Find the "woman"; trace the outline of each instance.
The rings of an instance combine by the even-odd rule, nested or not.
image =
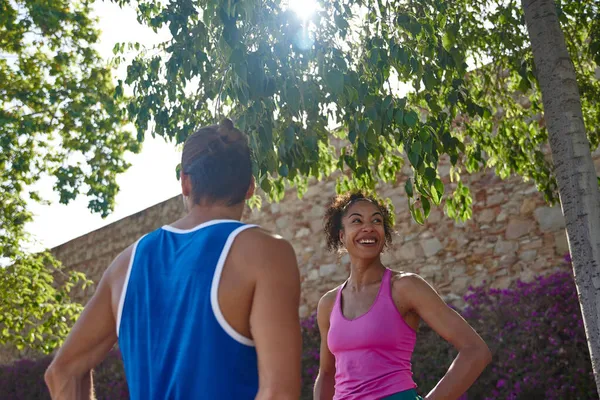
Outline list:
[[[335,197],[325,214],[327,245],[330,250],[346,250],[350,256],[351,268],[350,276],[344,284],[324,295],[319,302],[317,318],[321,336],[320,367],[314,390],[314,400],[359,400],[393,399],[397,400],[420,399],[415,390],[416,385],[412,379],[411,358],[416,340],[416,332],[421,319],[458,350],[458,355],[445,375],[425,399],[457,399],[469,388],[491,360],[491,353],[482,339],[457,313],[447,306],[429,284],[418,275],[391,271],[382,264],[380,257],[382,250],[391,240],[391,219],[389,211],[383,203],[361,193],[351,193]]]

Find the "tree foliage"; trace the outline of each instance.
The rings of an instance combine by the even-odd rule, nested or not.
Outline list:
[[[49,353],[57,347],[65,337],[76,318],[82,310],[82,306],[70,299],[70,291],[76,285],[83,283],[84,288],[89,282],[82,272],[64,272],[59,263],[47,252],[39,254],[33,255],[28,254],[19,256],[14,260],[10,266],[5,267],[0,275],[0,292],[2,296],[0,303],[0,342],[9,344],[19,349],[29,348],[45,353]]]
[[[122,157],[126,151],[138,151],[139,143],[121,127],[125,121],[120,101],[115,98],[111,71],[93,48],[99,38],[90,15],[90,1],[0,0],[0,259],[3,265],[0,269],[0,343],[8,343],[50,351],[65,335],[80,307],[70,301],[67,293],[73,284],[87,282],[81,274],[62,272],[59,263],[48,254],[29,254],[22,249],[29,239],[24,226],[33,218],[27,207],[31,201],[44,201],[33,189],[42,176],[55,177],[55,190],[60,194],[60,203],[67,203],[81,193],[88,196],[90,210],[106,215],[112,210],[117,187],[114,177],[129,167]]]
[[[519,2],[506,0],[446,1],[337,0],[321,2],[320,8],[309,20],[302,20],[280,1],[220,0],[165,2],[146,0],[137,2],[138,20],[154,29],[168,27],[173,38],[153,48],[141,49],[128,67],[127,78],[116,88],[121,94],[125,85],[132,85],[135,94],[126,108],[141,137],[151,124],[156,133],[181,142],[200,125],[212,122],[223,114],[235,118],[239,126],[249,134],[255,157],[257,181],[273,200],[281,199],[287,182],[298,187],[301,194],[309,177],[324,177],[339,169],[345,173],[338,179],[338,188],[373,187],[377,181],[393,182],[406,158],[415,174],[405,185],[414,219],[422,223],[433,206],[443,204],[448,215],[462,220],[471,216],[471,196],[468,187],[460,183],[460,174],[491,166],[502,178],[514,173],[533,180],[549,201],[556,200],[557,191],[546,146],[547,135],[531,51]],[[597,148],[600,111],[597,102],[600,84],[594,74],[599,51],[597,22],[599,9],[593,1],[556,3],[578,73],[586,123],[593,149]],[[438,174],[438,161],[443,155],[452,161],[453,192],[445,188]],[[123,61],[124,44],[116,45],[117,62]],[[399,90],[399,81],[412,87],[406,94]],[[342,140],[334,149],[334,137]]]

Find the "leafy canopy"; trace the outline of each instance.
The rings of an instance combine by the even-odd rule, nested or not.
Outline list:
[[[422,224],[432,206],[444,203],[447,215],[463,220],[471,216],[471,191],[459,181],[462,173],[492,167],[502,178],[514,173],[533,180],[549,201],[555,200],[557,191],[546,146],[547,135],[531,51],[519,2],[503,0],[448,1],[436,0],[335,0],[322,2],[311,18],[303,21],[281,1],[219,0],[164,2],[145,0],[136,3],[139,21],[156,30],[167,26],[173,38],[153,48],[142,48],[128,67],[127,78],[116,87],[121,94],[127,84],[133,87],[134,95],[126,108],[141,137],[151,125],[156,133],[181,142],[200,125],[210,123],[222,115],[235,118],[240,128],[248,132],[256,160],[255,177],[264,191],[274,200],[282,199],[286,182],[298,187],[301,195],[309,177],[324,178],[339,169],[338,189],[357,187],[373,188],[377,181],[393,182],[406,158],[415,174],[405,185],[413,218]],[[578,73],[586,122],[593,149],[597,148],[600,111],[596,101],[600,92],[600,84],[593,73],[600,54],[597,5],[590,1],[556,3]],[[437,171],[440,157],[450,158],[453,190],[448,193]],[[124,62],[125,44],[115,46],[116,62]],[[403,93],[401,83],[412,89]],[[122,5],[130,1],[115,0]]]
[[[115,181],[116,175],[126,170],[128,166],[123,157],[126,151],[138,152],[139,143],[121,127],[126,120],[119,99],[115,97],[111,71],[93,48],[99,38],[90,14],[91,1],[43,0],[0,0],[0,259],[3,265],[0,269],[0,343],[11,343],[20,348],[26,345],[47,352],[51,351],[67,333],[71,322],[82,308],[69,299],[68,292],[74,284],[87,282],[82,274],[62,272],[58,262],[47,253],[30,254],[23,249],[30,239],[25,230],[25,224],[33,218],[28,208],[29,202],[44,201],[34,189],[41,176],[55,177],[54,189],[59,193],[61,203],[67,203],[81,193],[88,196],[90,210],[106,215],[112,210],[118,188]]]

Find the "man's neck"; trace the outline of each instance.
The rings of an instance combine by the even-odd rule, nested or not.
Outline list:
[[[190,208],[187,215],[179,220],[171,224],[172,227],[185,230],[193,228],[203,223],[214,220],[241,220],[244,209],[245,203],[232,206],[228,206],[220,204],[202,205],[195,205]]]

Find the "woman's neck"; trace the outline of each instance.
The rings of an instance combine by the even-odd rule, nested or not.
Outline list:
[[[379,257],[369,260],[359,259],[361,260],[351,259],[351,268],[350,276],[348,280],[348,285],[354,290],[360,290],[364,287],[381,280],[385,269]]]

